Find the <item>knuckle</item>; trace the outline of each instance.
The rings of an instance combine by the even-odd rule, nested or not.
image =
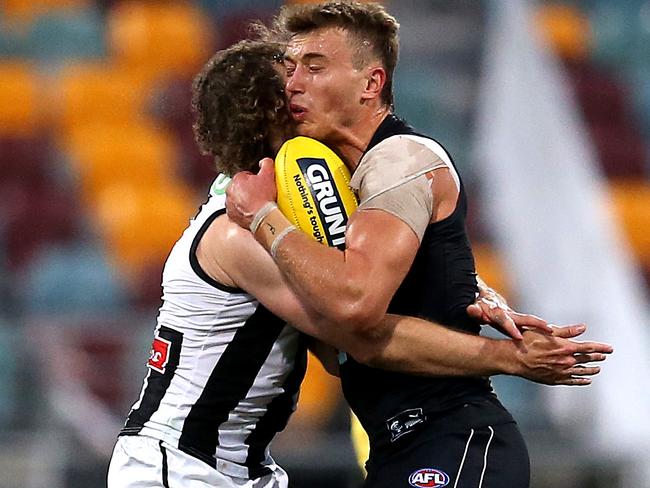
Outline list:
[[[571,367],[575,365],[576,364],[576,360],[572,357],[566,357],[558,362],[558,365],[566,367]]]
[[[576,354],[582,352],[579,347],[571,343],[570,343],[561,348],[561,353],[571,355]]]

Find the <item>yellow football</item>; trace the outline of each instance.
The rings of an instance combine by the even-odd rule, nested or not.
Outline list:
[[[294,225],[321,243],[331,246],[342,247],[345,242],[345,234],[348,218],[358,205],[356,197],[349,185],[350,173],[343,161],[329,148],[318,141],[307,137],[299,136],[284,142],[275,159],[275,172],[278,197],[277,202],[279,208]]]

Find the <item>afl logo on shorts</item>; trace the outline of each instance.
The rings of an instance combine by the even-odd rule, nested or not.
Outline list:
[[[450,478],[446,473],[440,470],[431,468],[426,468],[415,471],[409,476],[409,484],[414,487],[419,488],[440,488],[448,485]]]
[[[162,374],[165,374],[165,368],[169,359],[169,353],[171,345],[171,342],[165,339],[156,336],[153,341],[149,359],[147,365],[150,368]]]

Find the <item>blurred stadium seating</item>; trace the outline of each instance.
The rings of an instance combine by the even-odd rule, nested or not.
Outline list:
[[[0,66],[0,134],[4,135],[25,136],[32,134],[42,127],[42,108],[38,103],[40,87],[35,67],[29,60],[23,61],[4,61]]]
[[[601,169],[610,183],[614,213],[619,215],[624,229],[646,277],[650,276],[647,257],[650,244],[647,239],[648,231],[641,225],[647,217],[647,188],[650,171],[650,133],[646,124],[648,116],[646,93],[648,84],[647,78],[639,76],[639,72],[648,72],[650,61],[647,48],[650,35],[647,22],[650,17],[650,3],[637,0],[627,0],[619,2],[585,2],[582,9],[574,3],[547,2],[539,10],[539,27],[546,40],[564,62],[600,161]]]
[[[116,1],[68,0],[5,0],[0,5],[0,432],[0,458],[11,451],[12,433],[36,437],[44,427],[65,433],[68,424],[50,419],[57,411],[51,403],[52,358],[26,339],[47,331],[60,339],[68,334],[79,385],[120,422],[139,387],[140,374],[111,374],[124,361],[135,369],[143,363],[160,295],[160,275],[165,256],[201,202],[214,172],[209,159],[199,154],[191,133],[190,88],[192,77],[215,50],[244,37],[249,19],[270,19],[282,0],[138,0]],[[563,61],[611,190],[611,201],[650,284],[650,262],[650,4],[647,0],[540,1],[538,23],[541,33]],[[480,178],[480,170],[469,161],[475,96],[479,80],[486,1],[404,0],[387,3],[403,25],[401,62],[396,75],[396,110],[422,131],[434,135],[450,149],[468,185]],[[311,363],[300,409],[286,436],[278,442],[279,456],[295,469],[297,486],[354,486],[359,477],[347,439],[348,420],[337,383]],[[478,209],[470,209],[478,272],[488,281],[511,297],[507,270]],[[68,457],[48,470],[49,488],[102,486],[106,456]],[[497,387],[527,424],[539,410],[535,387],[499,380]],[[0,487],[40,488],[39,482],[16,468],[15,477],[0,478]],[[28,447],[22,457],[29,469],[38,470],[38,449]],[[89,440],[79,435],[72,440],[72,453]],[[82,477],[74,482],[71,471]]]

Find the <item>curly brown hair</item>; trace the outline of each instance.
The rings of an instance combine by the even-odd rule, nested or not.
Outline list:
[[[273,139],[287,134],[291,121],[284,94],[284,81],[276,70],[278,63],[282,63],[284,44],[262,41],[245,40],[215,54],[194,79],[192,90],[192,109],[195,115],[193,127],[196,140],[202,153],[213,156],[218,170],[228,175],[244,170],[255,171],[259,160],[275,154]]]
[[[392,83],[394,70],[397,63],[399,47],[399,40],[398,36],[399,24],[396,19],[387,12],[383,6],[376,3],[363,3],[355,1],[335,1],[320,4],[284,6],[274,21],[275,31],[284,32],[287,37],[297,34],[310,32],[325,27],[339,27],[352,34],[355,52],[355,63],[357,68],[365,66],[373,60],[379,60],[386,71],[386,82],[381,94],[382,102],[389,107],[393,107],[393,94]]]

